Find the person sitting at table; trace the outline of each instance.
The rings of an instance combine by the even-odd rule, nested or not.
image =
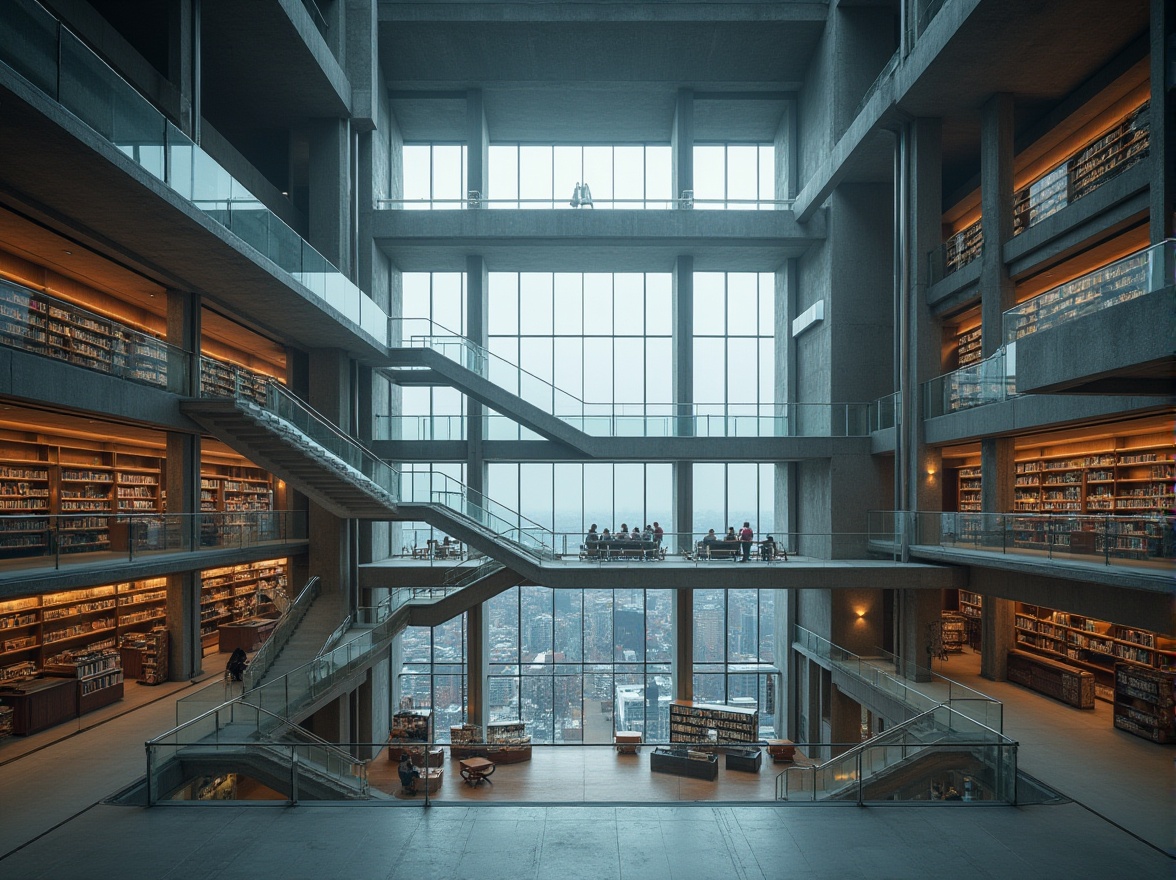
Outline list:
[[[401,756],[398,768],[398,773],[404,792],[410,794],[416,794],[416,781],[420,776],[420,772],[412,763],[410,756],[406,750]]]
[[[703,538],[701,542],[705,549],[706,549],[718,543],[718,539],[714,529],[712,527]]]
[[[630,539],[630,535],[628,527],[626,523],[622,523],[620,529],[615,536],[615,540],[622,541],[626,541]]]
[[[447,558],[455,548],[455,546],[449,536],[445,536],[441,544],[437,550],[437,556],[440,558]]]
[[[738,542],[738,537],[733,526],[729,526],[726,534],[723,540],[733,542]]]
[[[767,535],[761,543],[760,548],[761,559],[765,561],[773,559],[777,551],[776,544],[772,535]]]

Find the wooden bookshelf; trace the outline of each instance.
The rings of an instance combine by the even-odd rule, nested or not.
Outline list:
[[[958,470],[958,511],[963,512],[980,512],[982,508],[982,475],[980,466],[964,467]]]
[[[1048,608],[1024,603],[1017,603],[1014,616],[1014,639],[1018,649],[1057,659],[1093,674],[1095,693],[1100,700],[1112,701],[1114,692],[1114,671],[1116,664],[1125,662],[1162,671],[1176,671],[1176,638]]]
[[[1145,669],[1133,664],[1120,663],[1115,668],[1114,703],[1114,726],[1157,743],[1176,743],[1176,670]]]
[[[98,650],[72,653],[44,666],[46,675],[72,677],[77,680],[77,705],[76,714],[81,715],[122,699],[124,695],[124,681],[120,655],[116,649],[108,648]]]
[[[981,595],[977,593],[961,589],[958,591],[959,611],[963,616],[970,619],[979,620],[982,615],[982,609],[983,599]]]
[[[158,627],[148,632],[134,632],[122,634],[120,638],[120,652],[125,676],[146,685],[156,685],[169,680],[169,664],[168,657],[169,645],[168,632],[162,627]]]
[[[50,523],[47,517],[51,511],[51,491],[50,472],[47,464],[38,458],[10,457],[14,452],[33,453],[32,448],[0,446],[0,511],[0,515],[7,517],[27,517],[27,519],[6,519],[0,527],[0,558],[42,554],[49,550]]]
[[[669,705],[670,741],[695,744],[718,743],[747,743],[759,741],[759,722],[757,710],[734,706],[688,702],[675,700]]]
[[[975,326],[968,329],[957,330],[956,343],[956,369],[979,363],[983,360],[982,343],[982,331],[980,326]]]
[[[285,560],[270,560],[261,562],[205,570],[202,574],[201,607],[201,639],[205,650],[219,644],[219,626],[256,617],[277,616],[277,608],[273,600],[275,593],[287,594],[287,566]]]

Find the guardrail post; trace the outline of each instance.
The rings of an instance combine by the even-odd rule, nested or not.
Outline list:
[[[291,746],[291,791],[290,806],[297,805],[298,801],[298,759],[297,746]]]

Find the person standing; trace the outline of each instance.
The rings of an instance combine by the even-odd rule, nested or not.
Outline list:
[[[741,544],[742,562],[748,562],[750,558],[750,553],[754,534],[750,526],[749,521],[745,521],[742,528],[739,533],[739,540]]]

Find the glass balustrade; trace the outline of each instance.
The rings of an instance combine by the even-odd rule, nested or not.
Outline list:
[[[1015,375],[1012,371],[1012,362],[1006,349],[1002,349],[987,359],[933,379],[923,385],[923,418],[931,418],[1009,399],[1017,395]]]
[[[179,390],[187,386],[188,353],[157,338],[119,323],[67,301],[0,278],[0,344],[156,388]]]
[[[0,553],[0,565],[6,570],[52,566],[57,569],[72,564],[93,564],[92,554],[101,553],[103,558],[134,560],[160,554],[258,547],[307,539],[306,514],[299,511],[237,511],[220,513],[177,514],[155,513],[92,513],[0,516],[0,534],[4,535]]]
[[[1002,321],[1003,339],[1007,346],[1024,337],[1173,286],[1176,282],[1176,240],[1170,239],[1093,271],[1041,294],[1005,312]]]
[[[1013,193],[1013,236],[1018,235],[1097,189],[1148,156],[1150,143],[1150,104],[1145,102],[1113,127],[1026,186]]]
[[[513,198],[497,199],[472,192],[465,198],[395,199],[384,198],[374,200],[376,210],[532,209],[567,210],[601,209],[632,210],[670,210],[713,209],[761,211],[768,210],[791,210],[794,199],[719,199],[697,198],[689,191],[685,191],[679,198],[593,198],[590,204],[573,205],[568,197],[538,198]]]
[[[0,29],[21,37],[0,41],[0,60],[91,127],[129,158],[287,272],[321,301],[330,305],[382,344],[386,341],[387,315],[379,306],[219,165],[216,161],[175,127],[147,100],[35,0],[11,0],[0,5]]]

